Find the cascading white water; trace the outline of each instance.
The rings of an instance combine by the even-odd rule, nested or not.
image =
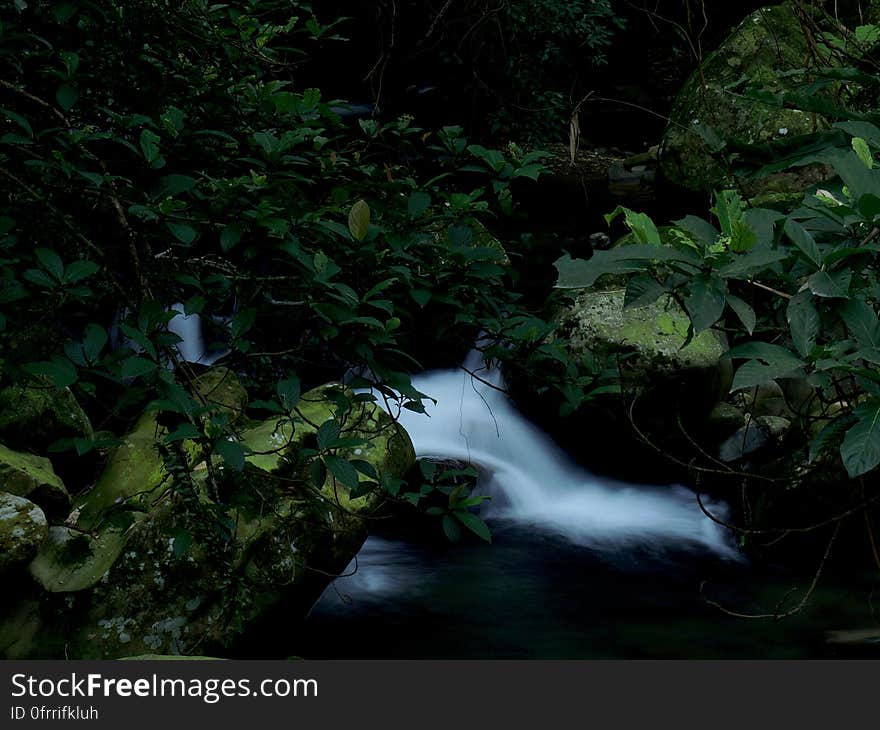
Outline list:
[[[601,479],[581,469],[548,436],[518,413],[502,391],[503,381],[499,372],[487,368],[473,354],[464,368],[479,375],[479,380],[464,370],[430,372],[412,379],[415,387],[438,402],[427,406],[428,416],[403,409],[399,419],[411,437],[418,456],[462,460],[480,469],[479,490],[493,497],[484,515],[488,519],[532,525],[567,538],[571,542],[600,549],[636,543],[647,546],[693,547],[701,545],[731,559],[737,556],[727,533],[700,510],[693,493],[682,487],[636,487]],[[723,514],[723,506],[711,505],[715,511]]]
[[[201,317],[197,314],[185,314],[184,306],[178,303],[173,305],[170,310],[178,313],[168,322],[168,329],[182,339],[177,346],[180,356],[184,361],[209,366],[215,363],[229,352],[228,350],[209,352],[204,341]]]

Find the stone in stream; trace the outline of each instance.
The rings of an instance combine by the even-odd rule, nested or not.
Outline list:
[[[32,454],[13,451],[0,443],[0,490],[19,496],[27,498],[41,506],[43,510],[64,516],[69,512],[70,497],[62,481],[55,473],[49,459]]]
[[[25,564],[33,558],[40,546],[46,539],[48,532],[48,525],[44,513],[37,505],[22,497],[5,492],[0,492],[0,573],[4,573],[12,568]]]
[[[377,478],[402,476],[416,461],[408,435],[375,404],[361,402],[341,386],[327,386],[302,394],[294,430],[284,418],[240,425],[242,441],[252,450],[241,472],[214,458],[209,465],[193,446],[183,448],[192,482],[170,482],[158,449],[165,434],[150,415],[144,416],[112,456],[93,490],[75,501],[76,523],[51,528],[29,570],[37,586],[16,605],[7,606],[0,623],[0,653],[11,657],[57,656],[66,648],[76,658],[107,658],[151,654],[219,654],[236,641],[277,643],[278,620],[286,626],[292,617],[303,615],[335,575],[345,568],[367,537],[367,519],[384,503],[379,490],[359,497],[324,472],[324,484],[314,483],[315,473],[300,458],[300,449],[314,445],[318,426],[335,417],[340,420],[340,439],[364,439],[360,442],[343,442],[336,454],[364,462]]]
[[[57,440],[79,438],[92,439],[94,434],[90,421],[69,388],[58,390],[50,385],[40,387],[10,386],[0,390],[0,440],[11,448],[42,453]]]
[[[826,127],[826,122],[810,113],[780,107],[747,97],[743,94],[749,85],[777,93],[784,88],[786,73],[803,67],[811,51],[793,2],[785,2],[750,12],[715,52],[708,55],[684,85],[676,98],[662,142],[660,155],[661,169],[667,179],[693,190],[710,191],[729,185],[728,175],[721,165],[712,160],[722,140],[752,145],[785,139]],[[829,176],[829,169],[823,165],[811,165],[746,183],[750,195],[799,193]]]

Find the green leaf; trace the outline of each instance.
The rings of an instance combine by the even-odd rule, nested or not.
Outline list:
[[[777,378],[792,377],[803,372],[800,367],[792,368],[784,363],[778,362],[763,364],[755,360],[750,360],[742,365],[736,372],[730,389],[731,393],[747,388],[766,384],[776,380]]]
[[[106,344],[108,340],[108,335],[105,329],[99,325],[92,323],[85,328],[85,335],[83,343],[83,351],[86,358],[90,364],[95,362]]]
[[[318,447],[323,450],[329,448],[339,439],[340,433],[340,424],[336,419],[332,419],[323,423],[318,429],[316,435]]]
[[[127,379],[142,376],[155,371],[157,366],[155,362],[141,357],[136,356],[130,357],[123,361],[121,368],[121,376]]]
[[[844,431],[852,424],[853,420],[852,416],[846,415],[835,419],[825,425],[813,440],[810,445],[808,459],[810,463],[814,462],[821,452],[830,444],[840,439]]]
[[[862,348],[876,350],[880,347],[880,322],[873,308],[865,302],[859,301],[848,301],[840,307],[839,312],[851,334]]]
[[[78,260],[69,264],[66,268],[63,277],[65,283],[75,283],[91,276],[100,270],[100,266],[94,262],[83,260]]]
[[[54,250],[43,248],[37,248],[35,252],[37,258],[42,266],[58,281],[62,281],[64,272],[64,266],[61,258]]]
[[[720,277],[737,279],[748,278],[788,258],[788,252],[764,248],[755,248],[749,252],[736,257],[732,262],[720,268],[717,272]]]
[[[78,378],[78,372],[75,366],[66,358],[56,355],[49,361],[28,364],[24,366],[24,370],[31,374],[48,377],[55,387],[60,390],[73,384]]]
[[[75,85],[68,83],[63,83],[56,89],[56,100],[61,108],[67,111],[73,107],[79,97],[79,90]]]
[[[408,203],[408,214],[414,217],[420,216],[431,207],[431,197],[428,193],[421,191],[415,191],[409,196]]]
[[[184,440],[193,439],[198,439],[201,435],[197,428],[191,423],[187,422],[183,422],[170,434],[165,439],[166,443],[171,443]]]
[[[455,516],[460,522],[472,532],[487,542],[491,542],[491,536],[489,528],[483,520],[474,514],[466,511],[456,511]]]
[[[168,221],[167,220],[166,225],[173,235],[181,242],[187,245],[193,244],[198,235],[198,231],[192,226],[187,224]]]
[[[610,225],[619,215],[623,214],[625,218],[625,223],[632,232],[637,242],[643,244],[647,244],[658,247],[662,244],[659,232],[656,226],[649,216],[643,213],[637,213],[623,206],[619,206],[612,213],[605,216],[606,222]]]
[[[817,268],[822,266],[822,256],[812,235],[799,223],[789,217],[785,224],[785,233],[795,245]]]
[[[458,542],[461,537],[460,525],[452,515],[447,514],[443,517],[442,526],[445,534],[451,542]]]
[[[786,312],[787,320],[789,324],[793,343],[800,354],[805,357],[809,356],[815,346],[820,327],[820,320],[818,312],[813,302],[812,295],[810,291],[801,291],[790,300]]]
[[[358,470],[347,460],[335,455],[329,455],[324,457],[324,461],[329,471],[337,480],[346,487],[351,490],[357,489],[359,482]]]
[[[236,246],[241,239],[243,234],[243,230],[242,225],[235,223],[226,226],[221,233],[220,238],[221,249],[226,253]]]
[[[873,169],[875,163],[869,145],[865,139],[858,137],[854,137],[852,140],[852,147],[857,156],[868,169]]]
[[[827,271],[821,270],[810,276],[807,282],[811,292],[818,297],[829,298],[840,298],[844,299],[848,298],[849,278],[850,271],[842,271],[832,277]]]
[[[245,449],[242,444],[234,441],[226,440],[220,440],[215,443],[215,450],[221,457],[225,463],[237,471],[243,471],[245,463]]]
[[[351,208],[348,219],[348,227],[352,237],[357,241],[363,241],[366,237],[369,230],[371,215],[370,208],[364,200],[359,200]]]
[[[666,289],[653,278],[646,275],[639,275],[628,279],[624,304],[624,309],[636,308],[650,305],[666,292]]]
[[[160,137],[155,133],[148,129],[144,129],[141,133],[139,140],[141,150],[144,157],[148,163],[152,164],[158,160],[159,156],[159,145]]]
[[[301,386],[300,380],[295,375],[278,382],[276,390],[284,408],[289,412],[293,410],[300,400]]]
[[[753,334],[754,329],[757,321],[756,315],[754,310],[748,303],[736,296],[728,294],[727,299],[727,304],[735,313],[742,323],[749,335]]]
[[[700,274],[692,280],[689,295],[684,299],[684,304],[693,325],[695,336],[714,325],[722,315],[725,306],[727,293],[727,283],[719,277]]]
[[[872,401],[860,405],[856,408],[854,414],[858,420],[846,433],[840,448],[840,453],[845,467],[850,477],[855,478],[872,470],[880,464],[880,401]]]

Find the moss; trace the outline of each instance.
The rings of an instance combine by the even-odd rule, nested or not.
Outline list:
[[[215,367],[198,377],[195,381],[196,390],[206,401],[208,406],[222,410],[231,414],[235,421],[243,415],[248,403],[248,397],[247,392],[233,372],[224,367]]]
[[[94,433],[88,418],[69,389],[57,390],[51,387],[37,388],[33,387],[11,386],[0,391],[0,440],[12,448],[29,451],[44,451],[55,441],[65,438],[94,438]]]
[[[145,414],[136,424],[133,430],[123,439],[123,443],[114,450],[104,471],[93,488],[86,495],[75,502],[79,515],[77,521],[77,528],[88,530],[95,529],[111,508],[115,506],[144,511],[148,510],[159,489],[163,486],[166,475],[161,457],[157,449],[157,436],[161,433],[153,414]]]
[[[60,526],[50,528],[48,537],[29,567],[30,573],[45,590],[52,593],[75,592],[92,587],[107,573],[125,547],[126,535],[121,530],[105,530],[97,538]]]
[[[70,502],[70,497],[62,481],[55,473],[49,460],[35,455],[14,451],[0,444],[0,489],[15,495],[26,497],[40,505],[45,510],[66,512]]]
[[[0,492],[0,572],[29,561],[46,539],[48,534],[48,524],[45,516],[41,509],[25,498],[4,492]]]
[[[816,121],[813,115],[796,110],[779,108],[742,96],[745,89],[752,85],[772,91],[782,91],[785,72],[802,68],[809,49],[792,4],[788,2],[763,8],[749,14],[719,48],[708,56],[684,85],[676,99],[662,145],[661,168],[667,178],[685,187],[697,190],[710,190],[729,183],[725,170],[711,161],[712,150],[698,130],[704,127],[711,128],[720,139],[751,145],[812,132]],[[772,180],[760,180],[750,193],[762,192],[770,187],[775,193],[800,192],[825,175],[821,170],[807,169],[775,176]]]
[[[622,290],[587,292],[579,297],[568,317],[572,329],[571,342],[575,350],[585,349],[607,356],[619,351],[635,352],[639,358],[631,363],[641,374],[648,374],[662,372],[670,373],[688,369],[716,369],[725,349],[713,331],[704,331],[685,347],[689,319],[670,299],[663,298],[647,307],[623,309],[625,294]]]

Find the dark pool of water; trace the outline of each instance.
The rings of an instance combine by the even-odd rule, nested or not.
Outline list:
[[[871,577],[842,588],[827,580],[818,587],[805,611],[781,621],[729,617],[706,601],[711,599],[738,613],[770,613],[791,588],[806,589],[812,576],[786,577],[696,552],[623,547],[601,552],[571,544],[552,535],[514,526],[494,525],[494,544],[438,545],[371,538],[361,554],[355,575],[335,581],[311,612],[298,641],[298,654],[310,658],[733,658],[880,657],[880,590]],[[876,637],[862,635],[858,644],[829,641],[835,631],[873,631]],[[800,602],[801,591],[793,593],[785,609]]]

